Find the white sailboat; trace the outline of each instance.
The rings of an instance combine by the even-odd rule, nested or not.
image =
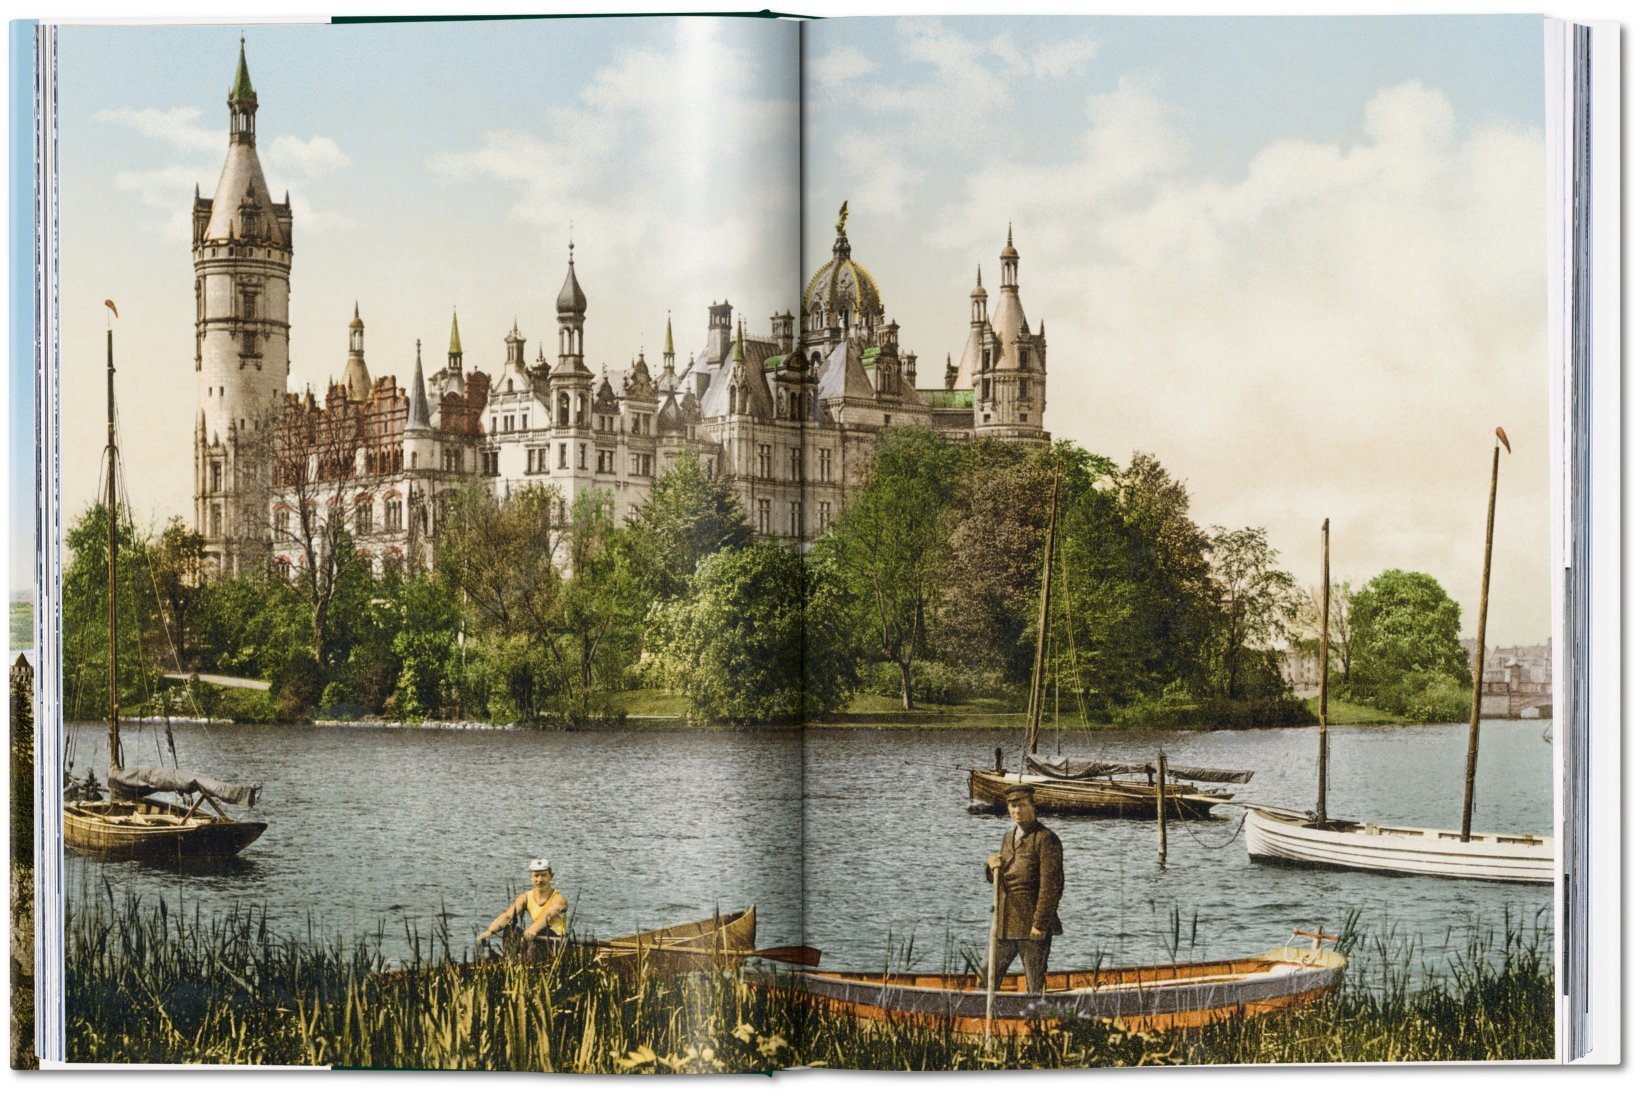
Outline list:
[[[1477,758],[1486,619],[1499,449],[1494,447],[1476,650],[1462,826],[1454,828],[1391,825],[1328,818],[1326,807],[1327,767],[1327,621],[1329,593],[1329,525],[1323,522],[1323,598],[1320,661],[1318,800],[1314,812],[1247,804],[1245,830],[1248,853],[1252,860],[1293,866],[1551,885],[1555,877],[1554,847],[1550,835],[1481,833],[1471,832],[1475,770]],[[1500,427],[1496,433],[1502,449],[1508,449],[1508,439]]]

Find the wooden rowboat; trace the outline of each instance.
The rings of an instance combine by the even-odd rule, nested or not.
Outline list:
[[[1472,833],[1466,843],[1460,829],[1395,826],[1332,819],[1320,824],[1308,814],[1287,809],[1248,805],[1245,829],[1249,858],[1254,861],[1335,869],[1346,869],[1396,875],[1425,875],[1534,884],[1553,884],[1555,876],[1554,846],[1548,837],[1528,834]]]
[[[756,907],[740,911],[610,939],[599,944],[596,958],[602,963],[634,971],[646,967],[651,974],[667,975],[702,970],[734,971],[738,969],[755,949],[756,925]]]
[[[65,804],[63,839],[66,847],[82,855],[104,860],[207,860],[233,857],[263,833],[266,822],[235,820],[177,804],[148,798],[132,801],[78,801]]]
[[[992,770],[970,770],[969,791],[971,810],[994,813],[1006,812],[1005,793],[1012,787],[1028,785],[1033,791],[1038,814],[1081,815],[1116,817],[1156,818],[1157,789],[1153,783],[1107,779],[1061,779],[1035,773],[999,772]],[[1171,818],[1198,819],[1207,817],[1215,806],[1232,801],[1232,794],[1215,790],[1203,790],[1193,785],[1168,783],[1164,795]]]
[[[1198,1027],[1239,1016],[1249,1016],[1311,1004],[1339,989],[1348,963],[1342,954],[1323,947],[1296,947],[1290,944],[1253,958],[1108,969],[1048,972],[1044,995],[1025,992],[1022,974],[1005,976],[996,992],[990,1031],[997,1036],[1017,1035],[1035,1028],[1052,1030],[1074,1019],[1104,1020],[1133,1033]],[[805,972],[782,978],[754,972],[751,978],[801,994],[827,1010],[868,1021],[918,1024],[978,1037],[986,1035],[987,992],[980,975]]]

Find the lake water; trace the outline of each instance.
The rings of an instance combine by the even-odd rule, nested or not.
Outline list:
[[[889,954],[932,969],[984,948],[991,894],[981,866],[1008,824],[966,811],[966,767],[988,765],[998,744],[1017,757],[1016,732],[885,729],[772,733],[632,728],[601,732],[180,726],[174,731],[183,765],[223,779],[260,781],[266,833],[229,870],[205,873],[67,857],[69,900],[97,904],[132,891],[214,913],[255,904],[282,933],[354,936],[384,930],[384,949],[403,955],[407,922],[426,937],[443,917],[459,947],[527,885],[527,860],[548,855],[583,934],[604,936],[757,904],[760,945],[807,943],[824,949],[827,965],[876,967]],[[1054,945],[1055,968],[1253,953],[1278,945],[1296,927],[1337,926],[1354,910],[1366,931],[1394,932],[1437,964],[1451,934],[1513,918],[1546,919],[1553,892],[1544,887],[1290,869],[1249,863],[1234,809],[1218,808],[1212,821],[1172,824],[1167,867],[1157,866],[1155,822],[1048,818],[1065,845],[1064,935]],[[1330,814],[1395,823],[1454,826],[1460,821],[1466,726],[1332,729]],[[1237,798],[1292,807],[1314,804],[1315,730],[1127,733],[1064,739],[1065,751],[1136,760],[1164,750],[1175,764],[1256,770]],[[1541,720],[1484,722],[1474,824],[1477,830],[1552,833],[1552,757]],[[77,728],[74,767],[101,769],[102,728]],[[156,762],[155,729],[136,726],[125,733],[129,763]]]

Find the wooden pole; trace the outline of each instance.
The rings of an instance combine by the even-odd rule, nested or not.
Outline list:
[[[993,903],[986,957],[986,1006],[985,1035],[987,1043],[991,1041],[997,978],[996,961],[1002,911],[1002,870],[1000,864],[992,871],[993,883]]]
[[[1159,846],[1158,851],[1159,864],[1165,866],[1167,855],[1166,787],[1167,783],[1166,754],[1159,752],[1157,762],[1157,794],[1156,798]]]
[[[1321,625],[1319,644],[1320,669],[1318,786],[1316,817],[1318,822],[1324,824],[1327,820],[1326,800],[1328,781],[1328,759],[1327,718],[1329,654],[1328,645],[1330,626],[1330,519],[1323,519],[1323,548]]]
[[[107,487],[107,553],[108,649],[107,661],[108,763],[110,771],[122,765],[119,731],[117,668],[118,663],[117,576],[117,459],[115,433],[113,336],[110,324],[106,337],[107,364],[106,369]]]
[[[1047,641],[1051,590],[1051,568],[1055,545],[1060,477],[1056,468],[1051,498],[1048,531],[1045,546],[1040,601],[1037,644],[1032,678],[1027,755],[1036,753],[1042,712],[1044,677],[1044,662]]]
[[[1496,493],[1501,445],[1495,443],[1492,458],[1491,477],[1486,527],[1482,579],[1474,659],[1473,685],[1466,764],[1461,836],[1463,843],[1470,840],[1476,770],[1477,766],[1485,652],[1485,641],[1490,573],[1493,539]],[[1501,427],[1498,434],[1502,438]]]

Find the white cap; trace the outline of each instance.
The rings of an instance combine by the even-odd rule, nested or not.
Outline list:
[[[538,872],[548,872],[552,871],[552,866],[549,858],[535,858],[530,862],[529,871],[533,873]]]

